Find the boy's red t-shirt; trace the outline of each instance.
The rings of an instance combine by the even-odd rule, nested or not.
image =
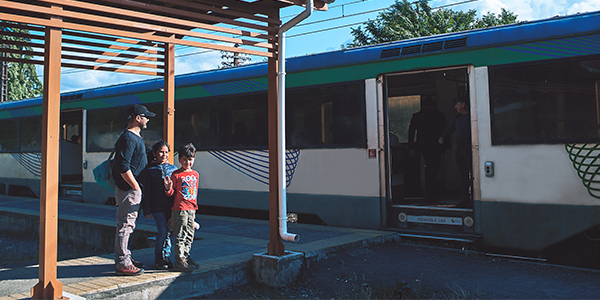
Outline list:
[[[177,211],[192,210],[197,210],[197,196],[199,184],[199,174],[195,170],[185,171],[180,169],[172,172],[171,178],[173,185],[170,191],[165,191],[169,197],[175,194],[174,201],[173,210]]]

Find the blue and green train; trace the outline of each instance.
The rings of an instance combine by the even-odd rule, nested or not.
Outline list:
[[[567,262],[573,265],[600,268],[600,169],[600,13],[594,12],[470,31],[432,36],[287,59],[286,109],[288,210],[299,214],[299,218],[328,225],[371,229],[392,228],[407,236],[433,236],[476,241],[477,245],[544,254],[550,261]],[[201,174],[198,202],[205,211],[226,210],[261,212],[268,210],[267,123],[267,67],[266,62],[226,69],[176,76],[175,148],[191,141],[198,149],[195,169]],[[157,115],[142,134],[148,146],[162,138],[162,81],[158,79],[62,94],[62,127],[60,183],[61,199],[107,204],[113,195],[95,183],[91,170],[106,158],[124,127],[126,106],[141,102]],[[459,184],[453,152],[443,155],[440,173],[436,180],[437,202],[428,202],[424,194],[424,163],[408,153],[408,128],[412,115],[420,110],[423,98],[434,98],[436,107],[450,123],[456,115],[452,99],[468,97],[470,104],[473,167],[471,191],[474,207],[458,208]],[[39,196],[42,98],[0,104],[0,193],[16,196]]]

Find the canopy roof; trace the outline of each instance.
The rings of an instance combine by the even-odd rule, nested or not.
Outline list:
[[[23,42],[5,38],[0,40],[0,52],[13,53],[32,56],[27,59],[20,58],[0,57],[3,61],[39,64],[44,64],[44,31],[46,27],[64,29],[61,50],[63,67],[153,75],[164,75],[164,45],[170,44],[242,53],[266,57],[275,57],[276,34],[282,21],[272,16],[282,8],[293,5],[303,5],[305,1],[295,0],[118,0],[0,0],[0,27],[7,28],[0,31],[0,36],[17,37],[43,42]],[[327,10],[327,4],[322,0],[315,0],[315,10]],[[29,47],[42,50],[28,51],[22,47]],[[29,34],[19,33],[20,29],[28,30]]]

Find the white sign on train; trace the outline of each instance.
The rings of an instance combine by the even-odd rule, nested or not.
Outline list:
[[[409,215],[407,219],[408,222],[419,223],[437,224],[452,225],[458,225],[462,226],[462,218],[450,217],[427,216],[413,216]]]

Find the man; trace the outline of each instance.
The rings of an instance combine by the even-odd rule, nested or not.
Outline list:
[[[471,129],[469,101],[468,98],[464,97],[463,98],[455,99],[455,107],[458,113],[455,121],[450,124],[443,133],[438,142],[443,145],[446,139],[447,140],[452,132],[455,132],[455,138],[456,146],[455,157],[458,169],[460,181],[460,188],[462,196],[462,200],[455,206],[460,207],[472,207],[472,201],[469,190],[470,186],[470,174],[472,174]]]
[[[438,143],[438,139],[446,127],[446,118],[442,112],[435,110],[435,100],[428,96],[424,96],[421,100],[422,109],[418,112],[414,114],[410,122],[408,137],[408,153],[411,158],[416,157],[418,163],[421,154],[423,156],[425,167],[425,180],[426,198],[428,202],[436,202],[436,181],[440,170],[442,153],[442,147]],[[414,141],[415,133],[416,131],[416,141]]]
[[[143,139],[140,134],[141,130],[145,129],[150,118],[156,115],[148,110],[145,106],[136,104],[128,109],[127,113],[128,123],[127,129],[119,138],[115,146],[115,160],[113,166],[113,175],[116,184],[115,195],[115,200],[118,207],[116,216],[117,220],[117,225],[115,243],[115,269],[117,275],[139,275],[143,274],[142,264],[133,260],[129,248],[129,239],[135,228],[137,216],[142,197],[142,191],[139,183],[136,178],[147,164],[147,159],[145,145]]]

